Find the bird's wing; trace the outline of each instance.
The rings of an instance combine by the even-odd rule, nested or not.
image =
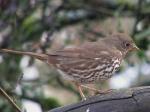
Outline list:
[[[86,44],[88,45],[84,45],[72,48],[65,48],[65,49],[53,52],[50,53],[48,57],[48,63],[51,64],[52,64],[62,72],[66,78],[73,79],[80,82],[85,83],[92,81],[90,77],[93,77],[93,75],[97,74],[97,76],[103,75],[106,69],[113,65],[114,61],[114,56],[111,51],[111,50],[107,49],[109,48],[102,45],[99,46],[95,44]],[[112,69],[108,69],[111,71],[112,71]],[[111,49],[114,50],[116,49]]]
[[[56,66],[60,68],[66,68],[66,70],[70,68],[78,68],[82,69],[90,67],[94,67],[98,65],[102,65],[102,64],[110,62],[112,60],[113,56],[110,51],[108,47],[104,46],[104,44],[96,45],[95,43],[91,42],[92,43],[87,43],[77,47],[71,48],[66,48],[62,50],[60,50],[53,52],[49,53],[49,55],[48,62],[51,63]]]

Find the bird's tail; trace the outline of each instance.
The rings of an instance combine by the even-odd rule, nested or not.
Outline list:
[[[7,49],[0,49],[0,52],[9,53],[11,53],[21,55],[27,55],[40,60],[43,61],[47,60],[48,59],[48,55],[46,54],[42,54],[30,52],[26,52],[13,50]]]

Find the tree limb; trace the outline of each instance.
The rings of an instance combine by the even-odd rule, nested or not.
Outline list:
[[[5,97],[8,101],[9,103],[10,101],[10,104],[19,112],[23,112],[21,110],[18,106],[8,94],[0,87],[0,94]]]
[[[149,112],[150,110],[150,86],[144,87],[138,87],[125,90],[116,90],[110,93],[103,95],[97,95],[89,98],[88,97],[86,101],[82,101],[78,103],[69,105],[67,106],[57,108],[49,111],[50,112]]]

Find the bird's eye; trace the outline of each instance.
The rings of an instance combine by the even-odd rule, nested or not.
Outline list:
[[[130,45],[130,43],[125,43],[125,47],[129,47]]]

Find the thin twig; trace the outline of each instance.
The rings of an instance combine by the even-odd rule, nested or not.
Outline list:
[[[0,87],[0,94],[2,94],[11,104],[18,112],[22,112],[18,105],[14,102],[12,98]]]

